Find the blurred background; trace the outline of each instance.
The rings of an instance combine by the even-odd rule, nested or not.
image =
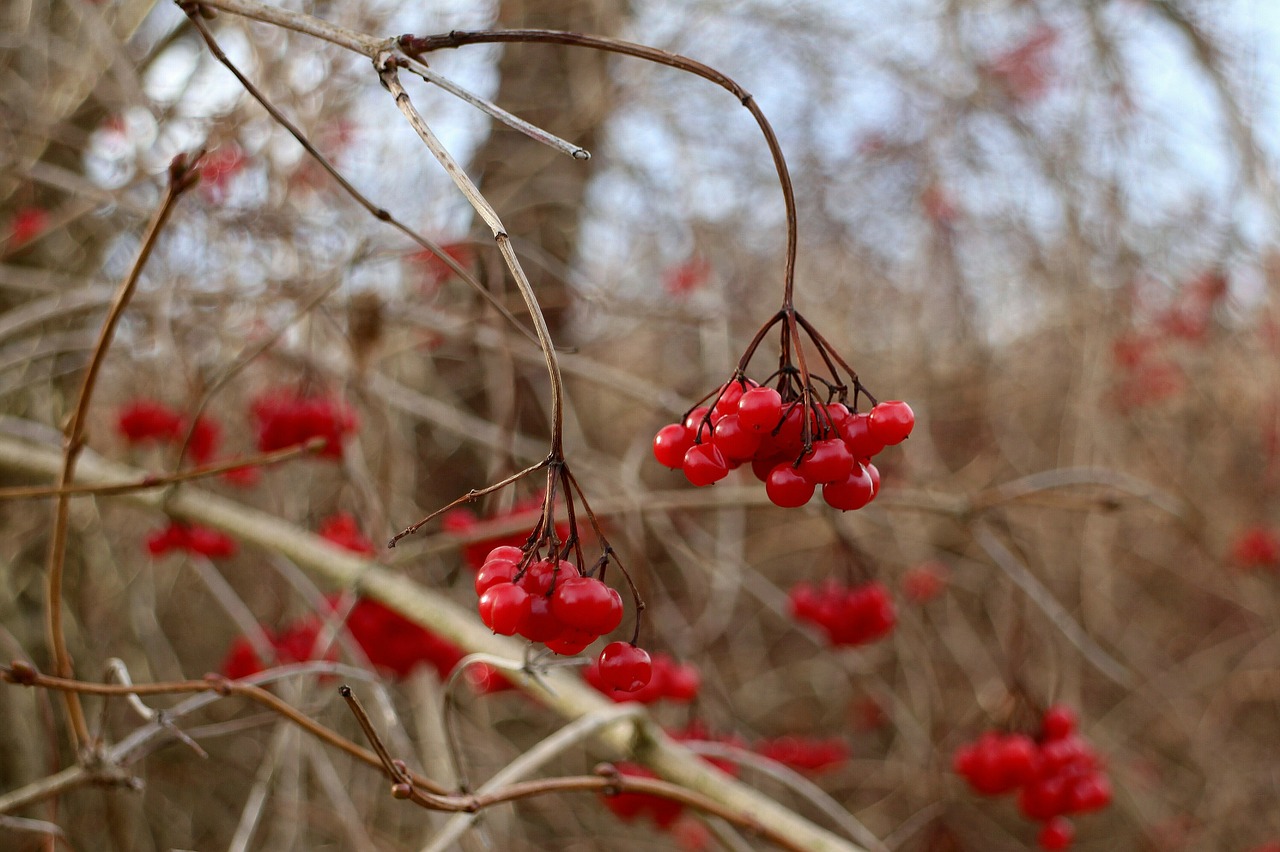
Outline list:
[[[698,669],[697,698],[653,705],[671,730],[750,747],[791,735],[836,744],[840,756],[808,777],[891,850],[1015,850],[1034,846],[1036,829],[1009,800],[975,796],[951,770],[952,753],[987,729],[1029,731],[1052,702],[1074,706],[1116,789],[1111,807],[1078,820],[1076,849],[1255,850],[1280,839],[1280,356],[1277,158],[1280,153],[1280,8],[1267,0],[892,0],[888,2],[393,2],[285,4],[373,35],[539,26],[615,36],[681,53],[725,72],[755,96],[785,150],[800,207],[796,303],[879,398],[909,400],[919,419],[912,438],[878,458],[885,486],[874,504],[856,513],[774,509],[745,470],[706,490],[653,462],[652,434],[729,378],[747,342],[781,302],[785,220],[779,184],[761,132],[734,97],[702,79],[636,60],[548,45],[476,46],[427,54],[431,70],[592,153],[578,161],[511,131],[434,85],[407,82],[418,109],[504,219],[565,354],[568,458],[649,604],[642,644]],[[207,148],[202,180],[164,233],[106,362],[88,432],[92,451],[155,472],[179,465],[176,445],[131,441],[119,417],[142,399],[215,424],[218,458],[252,453],[264,398],[341,399],[354,423],[339,462],[301,461],[209,487],[310,530],[343,512],[374,542],[453,499],[543,458],[549,431],[547,374],[535,346],[450,269],[351,199],[217,62],[178,6],[141,0],[11,0],[0,16],[0,433],[58,444],[107,303],[130,266],[174,155]],[[383,781],[247,707],[224,701],[190,722],[209,759],[172,744],[136,765],[146,790],[85,789],[22,813],[47,828],[0,822],[0,847],[16,849],[421,849],[440,820],[386,797]],[[79,675],[95,678],[109,656],[123,658],[135,682],[193,677],[226,667],[233,642],[260,623],[270,638],[312,616],[326,588],[276,554],[244,548],[228,558],[147,550],[164,517],[106,499],[74,503],[67,627]],[[373,203],[440,245],[514,314],[524,310],[486,230],[399,113],[366,59],[299,34],[220,13],[209,25],[229,57]],[[593,797],[547,797],[495,812],[461,848],[612,850],[754,847],[694,818],[619,820]],[[0,655],[50,666],[43,617],[49,503],[5,502],[0,510]],[[518,485],[376,558],[470,607],[475,601],[464,546],[520,531],[536,486]],[[560,724],[523,694],[463,688],[451,735],[482,779]],[[837,649],[788,611],[792,585],[825,580],[885,583],[899,608],[897,629],[875,644]],[[61,709],[47,694],[0,689],[0,788],[15,789],[66,765]],[[425,666],[383,677],[396,742],[441,776],[441,671]],[[816,797],[748,765],[740,777],[825,825]],[[328,683],[303,678],[288,696],[336,727],[346,718]],[[579,773],[612,756],[586,744],[548,770]],[[115,706],[104,723],[118,738],[137,720]],[[750,372],[772,371],[776,343],[767,342]]]

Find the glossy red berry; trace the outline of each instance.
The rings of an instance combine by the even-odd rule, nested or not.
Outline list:
[[[690,432],[691,440],[700,440],[705,441],[710,438],[710,427],[703,420],[711,413],[711,427],[717,418],[707,406],[699,406],[689,413],[682,423]]]
[[[694,486],[704,486],[713,484],[728,475],[728,464],[720,450],[712,443],[695,444],[686,454],[682,465],[685,476]]]
[[[847,420],[844,427],[841,431],[841,435],[854,458],[859,459],[868,459],[880,453],[885,448],[885,443],[871,434],[868,414],[853,414]]]
[[[622,599],[618,592],[597,579],[579,576],[561,580],[557,585],[551,599],[552,611],[560,621],[571,628],[591,632],[597,636],[612,632],[620,625],[623,615]]]
[[[693,437],[692,430],[682,424],[669,424],[658,431],[654,439],[653,446],[654,455],[658,462],[667,468],[680,469],[685,455],[693,445]]]
[[[652,676],[653,667],[650,656],[645,650],[626,642],[615,642],[608,645],[602,650],[598,662],[599,675],[605,685],[615,690],[626,692],[634,692],[648,684]]]
[[[914,425],[915,420],[913,411],[906,402],[895,400],[878,403],[870,412],[868,426],[872,437],[888,446],[899,444],[908,437]]]
[[[790,463],[784,462],[774,467],[766,481],[766,493],[771,502],[780,507],[793,508],[805,505],[812,497],[816,486],[807,480],[796,471]]]
[[[496,633],[503,635],[513,635],[519,631],[529,610],[532,599],[527,591],[514,583],[499,583],[489,588],[481,595],[478,607],[481,620]]]
[[[855,463],[848,477],[841,481],[829,483],[823,486],[823,498],[826,503],[834,508],[846,511],[859,509],[865,506],[874,498],[875,488],[870,472],[864,466]]]
[[[477,595],[482,595],[490,588],[500,583],[509,583],[513,582],[517,569],[516,563],[502,560],[490,560],[485,563],[477,573],[474,582],[474,587]]]
[[[752,458],[761,445],[761,434],[743,426],[739,414],[729,414],[720,418],[714,427],[712,441],[715,447],[720,450],[726,459],[744,461]]]
[[[803,457],[796,471],[808,481],[815,484],[839,482],[849,477],[855,464],[854,458],[843,441],[838,438],[815,441],[811,452]]]
[[[766,387],[759,387],[746,391],[738,401],[737,412],[744,427],[756,431],[770,431],[777,426],[782,414],[782,401],[777,389]]]

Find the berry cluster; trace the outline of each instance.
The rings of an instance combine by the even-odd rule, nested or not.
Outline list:
[[[211,559],[231,557],[237,552],[237,545],[236,541],[220,531],[196,524],[189,524],[171,521],[167,526],[148,535],[145,542],[146,549],[152,557],[159,557],[176,550],[202,555]]]
[[[533,558],[537,551],[502,544],[490,551],[473,584],[479,597],[478,610],[483,623],[496,633],[521,636],[533,642],[540,642],[557,655],[578,655],[598,638],[620,627],[624,612],[621,595],[598,578],[583,573],[577,565],[567,559]],[[648,653],[628,642],[613,642],[604,648],[596,664],[601,682],[606,688],[632,692],[648,684],[654,669]]]
[[[789,400],[778,390],[739,376],[717,390],[712,406],[695,408],[680,422],[667,425],[656,434],[653,445],[655,457],[662,465],[681,470],[695,487],[713,484],[741,465],[749,463],[755,476],[764,483],[769,500],[779,507],[793,508],[807,504],[820,486],[825,503],[835,508],[848,511],[864,507],[879,491],[879,472],[870,460],[887,446],[901,443],[910,433],[915,418],[906,402],[892,401],[877,404],[866,415],[853,412],[841,401],[804,403],[799,397]]]
[[[584,679],[596,689],[617,702],[635,702],[643,704],[650,704],[664,699],[679,703],[688,703],[696,697],[701,687],[701,678],[697,669],[692,664],[680,664],[665,653],[655,653],[651,660],[651,676],[648,683],[633,691],[625,692],[620,690],[602,675],[599,661],[594,661],[583,670]]]
[[[849,745],[841,738],[817,739],[788,735],[771,740],[760,741],[753,747],[755,752],[801,772],[818,773],[832,769],[843,764],[850,759]]]
[[[791,613],[796,619],[813,623],[822,628],[830,644],[854,646],[873,642],[889,634],[895,625],[898,616],[887,588],[881,582],[872,582],[857,586],[843,586],[830,577],[817,587],[807,583],[796,584],[789,592]]]
[[[124,406],[118,413],[116,425],[118,433],[130,444],[156,443],[175,444],[182,441],[188,430],[188,419],[181,413],[157,401],[148,399],[137,399]],[[193,460],[200,465],[210,462],[216,454],[221,438],[221,430],[217,423],[201,415],[191,425],[191,436],[188,446],[188,450]]]
[[[326,442],[317,454],[321,457],[336,460],[342,459],[344,437],[355,432],[358,424],[353,410],[340,401],[325,397],[302,397],[290,391],[274,391],[260,396],[252,403],[251,412],[256,422],[258,449],[265,452],[296,446],[318,437]]]
[[[1048,850],[1067,849],[1074,837],[1074,828],[1066,816],[1104,809],[1111,801],[1110,781],[1102,771],[1099,757],[1089,744],[1076,733],[1077,717],[1070,708],[1058,704],[1044,712],[1040,739],[1016,733],[1004,734],[988,731],[976,741],[961,747],[954,756],[953,767],[981,795],[996,796],[1016,791],[1019,810],[1029,819],[1043,823],[1038,839],[1040,846]]]

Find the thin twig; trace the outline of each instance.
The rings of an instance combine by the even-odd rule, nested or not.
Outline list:
[[[327,442],[325,438],[313,438],[304,443],[283,449],[237,459],[226,460],[213,464],[164,475],[148,475],[131,482],[103,484],[87,484],[56,486],[19,486],[0,489],[0,501],[10,500],[93,495],[98,496],[116,496],[163,487],[178,483],[208,478],[239,470],[273,465],[296,457],[316,452],[324,447]]]
[[[56,485],[63,490],[74,481],[76,464],[84,443],[84,430],[97,379],[118,323],[129,302],[142,271],[180,196],[197,182],[195,167],[201,154],[189,159],[184,154],[175,157],[169,168],[165,195],[148,226],[131,269],[120,284],[101,329],[79,391],[75,408],[68,427],[62,468]],[[55,670],[61,677],[72,677],[73,670],[62,622],[62,591],[68,533],[70,500],[68,494],[60,494],[57,501],[47,566],[46,625],[54,658]],[[73,692],[63,694],[68,711],[73,749],[77,751],[89,740],[89,731],[79,699]]]
[[[379,54],[375,62],[381,82],[393,96],[397,106],[464,196],[489,227],[534,323],[534,329],[545,360],[550,382],[552,439],[551,458],[563,458],[563,384],[555,348],[544,316],[531,284],[511,246],[506,230],[498,215],[466,173],[439,140],[413,105],[408,94],[400,83],[397,70],[398,62],[390,53]]]
[[[488,794],[504,785],[528,777],[567,749],[607,727],[626,721],[635,721],[645,718],[640,705],[628,703],[586,714],[566,725],[522,754],[496,773],[477,790],[478,794]],[[451,818],[422,852],[445,852],[477,821],[477,814],[460,814]]]
[[[412,73],[433,84],[501,122],[536,141],[579,160],[588,160],[592,156],[587,149],[564,140],[514,115],[491,102],[467,90],[445,77],[433,71],[421,60],[411,57],[404,57],[404,67]]]
[[[357,190],[309,140],[299,127],[280,111],[239,69],[226,55],[199,14],[199,4],[182,3],[178,0],[213,54],[237,79],[245,89],[304,149],[340,186],[349,196],[379,220],[388,223],[446,265],[453,273],[470,286],[526,337],[533,339],[529,332],[494,295],[454,258],[440,246],[409,227],[388,211],[378,206]],[[308,16],[288,11],[287,15],[317,21]],[[233,4],[248,7],[258,5],[237,3]],[[302,29],[298,30],[313,35],[317,33]],[[250,17],[256,17],[246,12],[239,12]],[[343,31],[354,36],[351,31]]]

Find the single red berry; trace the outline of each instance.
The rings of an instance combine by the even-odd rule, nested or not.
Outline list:
[[[782,413],[782,400],[777,390],[767,387],[757,387],[744,392],[738,401],[737,412],[744,427],[754,431],[770,431],[779,424]]]
[[[684,456],[693,445],[693,431],[682,424],[675,423],[665,426],[659,430],[654,439],[653,446],[654,455],[658,462],[667,468],[678,469],[682,466]]]
[[[746,379],[746,388],[736,380],[732,380],[722,387],[720,398],[714,404],[713,412],[717,418],[736,413],[741,398],[745,391],[755,387],[755,382]]]
[[[641,648],[626,642],[615,642],[606,646],[601,652],[598,663],[599,675],[605,684],[615,690],[626,692],[633,692],[648,684],[652,676],[653,668],[652,661],[649,654]]]
[[[514,583],[499,583],[486,590],[480,597],[478,608],[482,621],[496,633],[503,635],[514,635],[520,628],[530,608],[532,599],[527,591]]]
[[[886,445],[897,445],[908,437],[914,425],[915,420],[913,411],[906,402],[894,400],[878,403],[870,412],[868,426],[872,437]]]
[[[842,481],[829,483],[823,486],[823,499],[834,508],[846,511],[859,509],[865,506],[874,498],[875,488],[871,474],[863,465],[855,463],[848,477]]]
[[[839,437],[816,441],[810,454],[804,456],[797,468],[797,472],[808,481],[815,484],[838,482],[845,480],[853,472],[854,458],[843,441]]]
[[[752,458],[761,445],[761,433],[744,427],[738,414],[729,414],[720,418],[714,428],[712,442],[722,453],[727,460],[746,460]]]
[[[533,595],[544,596],[550,592],[557,578],[564,579],[578,575],[577,569],[567,562],[556,562],[546,559],[540,559],[531,563],[520,578],[517,584]]]
[[[869,414],[851,414],[847,420],[841,432],[842,437],[855,459],[868,459],[880,453],[885,448],[885,443],[872,435],[869,423]]]
[[[619,626],[624,613],[620,594],[598,579],[578,576],[560,580],[557,585],[551,599],[552,611],[561,622],[572,628],[591,632],[597,636],[611,632]]]
[[[1048,741],[1065,739],[1075,732],[1078,722],[1077,714],[1069,706],[1058,704],[1047,709],[1042,720],[1042,727],[1044,739]]]
[[[767,497],[777,506],[785,508],[793,508],[805,505],[813,495],[816,486],[798,473],[790,463],[784,462],[774,467],[765,483]]]
[[[474,582],[474,587],[477,595],[482,595],[489,589],[501,583],[512,583],[518,568],[515,563],[502,560],[492,560],[484,564],[476,575]]]
[[[721,451],[711,443],[695,444],[685,455],[682,466],[686,477],[694,486],[704,486],[713,484],[728,475],[728,465]]]
[[[699,406],[691,411],[683,421],[683,425],[690,431],[691,440],[707,441],[710,437],[710,428],[718,418],[707,406]],[[710,425],[703,421],[710,415]]]
[[[844,403],[835,402],[825,405],[825,418],[836,431],[839,435],[843,436],[846,426],[853,415]]]
[[[500,545],[490,550],[484,558],[483,562],[488,562],[501,560],[517,564],[523,559],[524,552],[520,547],[509,545]]]
[[[1072,823],[1064,817],[1058,816],[1046,822],[1039,833],[1037,841],[1041,848],[1047,850],[1063,850],[1068,848],[1074,839],[1075,832]]]

